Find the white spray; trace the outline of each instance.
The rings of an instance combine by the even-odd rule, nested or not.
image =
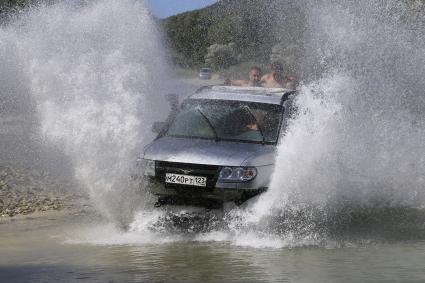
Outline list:
[[[311,237],[318,232],[327,233],[345,229],[351,225],[366,225],[383,221],[402,221],[391,228],[419,224],[408,218],[409,212],[403,220],[401,215],[389,215],[396,209],[422,209],[425,203],[425,100],[424,92],[425,52],[423,23],[414,17],[414,13],[402,4],[392,1],[383,6],[378,1],[340,2],[318,1],[307,6],[308,27],[304,44],[306,52],[303,66],[305,75],[315,70],[322,70],[321,78],[303,86],[296,101],[299,114],[291,122],[280,144],[271,187],[242,217],[250,225],[259,226],[253,230],[269,229],[285,238],[293,232]]]
[[[121,201],[129,190],[128,184],[131,166],[142,149],[143,142],[152,137],[149,130],[150,122],[163,115],[158,109],[164,108],[160,91],[161,77],[166,76],[166,65],[156,26],[143,2],[128,0],[123,1],[105,0],[80,4],[66,2],[33,8],[23,13],[15,20],[0,30],[0,59],[5,60],[13,55],[12,67],[19,69],[23,76],[15,79],[25,93],[16,91],[16,95],[29,96],[35,101],[43,143],[59,146],[72,161],[76,179],[88,190],[97,207],[108,217],[114,220],[130,204]],[[10,71],[7,65],[1,65],[0,71],[6,73]]]

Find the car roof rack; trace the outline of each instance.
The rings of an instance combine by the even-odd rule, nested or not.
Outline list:
[[[195,98],[208,99],[206,98],[216,99],[220,99],[233,100],[232,98],[237,99],[241,99],[254,102],[264,102],[283,105],[285,101],[289,99],[296,91],[280,88],[247,87],[232,86],[220,85],[208,85],[200,88],[192,95],[189,97]]]
[[[203,86],[199,88],[195,91],[196,94],[199,93],[203,92],[207,90],[211,90],[215,85],[205,85],[207,86]]]

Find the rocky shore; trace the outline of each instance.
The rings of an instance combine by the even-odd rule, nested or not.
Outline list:
[[[0,217],[12,217],[16,215],[26,215],[31,213],[65,209],[74,207],[78,203],[82,203],[78,200],[87,199],[86,195],[80,191],[77,191],[71,184],[67,184],[63,182],[59,182],[49,175],[48,172],[25,168],[19,168],[7,166],[0,166]]]

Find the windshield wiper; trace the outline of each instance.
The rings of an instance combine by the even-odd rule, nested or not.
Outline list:
[[[198,108],[195,109],[202,115],[202,116],[207,122],[210,127],[211,128],[213,132],[215,137],[215,141],[218,142],[219,140],[218,134],[217,133],[211,122],[203,112]]]
[[[262,143],[264,146],[265,142],[265,136],[264,136],[262,127],[259,125],[258,121],[255,116],[252,112],[248,106],[243,106],[242,109],[244,110],[253,118],[256,125],[262,137]]]

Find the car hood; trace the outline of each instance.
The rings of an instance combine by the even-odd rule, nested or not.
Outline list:
[[[143,158],[152,160],[156,160],[172,162],[230,166],[262,166],[274,164],[275,151],[276,147],[272,145],[268,145],[234,142],[194,139],[166,137],[162,137],[147,145],[145,149]]]

